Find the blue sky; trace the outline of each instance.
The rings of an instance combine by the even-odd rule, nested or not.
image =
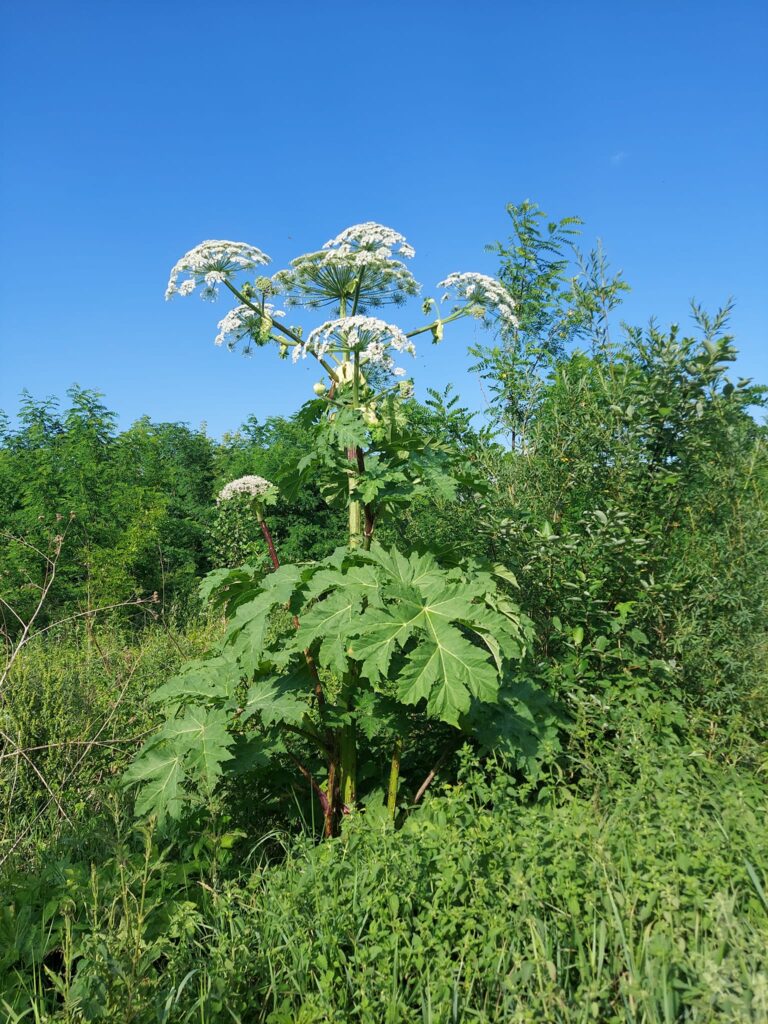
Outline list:
[[[15,412],[20,391],[61,395],[73,382],[103,391],[124,427],[144,412],[158,420],[205,421],[214,435],[235,427],[249,414],[289,413],[303,401],[318,373],[308,364],[292,368],[264,350],[248,361],[212,346],[216,323],[229,304],[205,305],[196,297],[163,302],[169,268],[181,254],[206,237],[244,240],[270,253],[276,270],[293,256],[315,248],[350,224],[374,219],[402,231],[418,251],[412,268],[428,293],[451,270],[496,270],[483,245],[507,234],[506,202],[531,198],[555,218],[576,213],[586,221],[583,245],[601,236],[612,264],[633,286],[622,313],[632,323],[686,321],[691,296],[714,308],[733,293],[738,303],[732,325],[742,352],[738,372],[768,382],[765,239],[768,235],[768,16],[765,3],[728,2],[455,2],[451,0],[251,3],[45,2],[4,4],[0,60],[0,408]],[[438,347],[422,345],[414,371],[419,388],[455,382],[468,405],[483,404],[477,381],[468,373],[467,345],[479,339],[474,323],[464,323]]]

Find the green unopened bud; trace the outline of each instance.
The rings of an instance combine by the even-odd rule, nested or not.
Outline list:
[[[288,345],[285,343],[281,343],[279,347],[279,358],[284,359],[287,357],[288,351]]]
[[[327,386],[325,382],[319,381],[313,385],[313,389],[314,393],[318,396],[323,396],[327,390]]]
[[[432,328],[432,339],[434,344],[438,343],[442,340],[444,333],[444,327],[442,321],[437,321]]]

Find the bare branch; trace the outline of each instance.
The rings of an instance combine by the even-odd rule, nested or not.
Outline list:
[[[452,745],[445,749],[434,766],[425,779],[419,788],[412,803],[416,804],[420,801],[431,784],[439,771],[448,759],[457,749]]]

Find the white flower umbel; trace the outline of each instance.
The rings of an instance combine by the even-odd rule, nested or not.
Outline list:
[[[517,328],[518,322],[515,312],[515,302],[501,282],[489,276],[477,273],[470,272],[466,273],[453,273],[437,286],[452,291],[461,302],[470,306],[469,312],[480,319],[487,320],[495,316],[506,326]],[[443,301],[450,297],[448,293],[443,296]]]
[[[375,222],[365,222],[346,229],[333,239],[325,243],[323,250],[335,250],[340,253],[351,253],[363,251],[371,252],[384,259],[392,258],[392,250],[396,247],[399,255],[405,258],[414,258],[415,250],[407,242],[404,236],[390,228]]]
[[[247,339],[243,351],[248,354],[251,342],[259,346],[266,344],[269,340],[274,318],[284,317],[286,312],[274,308],[271,303],[264,303],[261,314],[248,305],[239,305],[229,312],[218,323],[219,332],[215,339],[215,344],[219,346],[225,343],[231,352],[241,340]]]
[[[203,242],[185,254],[172,269],[165,295],[167,300],[178,294],[183,296],[191,294],[198,286],[202,286],[201,298],[214,299],[218,292],[218,285],[240,272],[251,270],[258,266],[269,264],[270,258],[257,248],[244,243],[221,240],[209,240]],[[181,274],[189,274],[187,278],[179,284],[178,279]]]
[[[320,359],[329,353],[339,353],[358,352],[363,362],[379,364],[389,369],[394,365],[389,350],[415,355],[415,345],[398,326],[373,317],[358,315],[325,322],[310,333],[303,345],[295,347],[292,356],[294,362],[312,352]]]
[[[218,494],[217,503],[225,502],[241,494],[249,495],[254,498],[262,498],[275,491],[274,485],[266,479],[256,475],[245,475],[226,484]]]
[[[291,269],[279,273],[272,279],[280,289],[286,292],[288,304],[317,308],[331,304],[337,304],[354,315],[366,309],[390,303],[401,304],[410,296],[418,294],[420,287],[401,259],[396,259],[393,250],[405,258],[411,258],[415,252],[402,235],[390,228],[370,221],[347,229],[324,245],[322,250],[301,256],[291,261]]]

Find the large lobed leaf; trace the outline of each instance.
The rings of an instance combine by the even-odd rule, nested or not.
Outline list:
[[[431,554],[414,552],[408,555],[374,544],[370,551],[339,549],[323,562],[284,566],[259,581],[247,569],[221,575],[218,604],[231,614],[220,653],[190,666],[158,691],[156,699],[167,704],[170,716],[130,769],[125,781],[142,785],[136,810],[163,818],[178,816],[186,789],[193,784],[210,794],[228,765],[237,770],[247,762],[262,764],[264,755],[281,751],[296,730],[322,748],[327,731],[358,722],[362,734],[370,738],[392,729],[400,735],[419,706],[430,716],[456,727],[482,731],[485,742],[491,742],[493,718],[476,710],[497,705],[501,680],[511,661],[521,659],[530,635],[530,623],[511,600],[497,589],[496,576],[485,569],[442,568]],[[499,743],[515,743],[524,734],[517,711],[505,710],[506,728],[497,731]],[[273,614],[282,606],[298,616],[298,629],[281,632],[272,628]],[[313,704],[317,679],[307,662],[307,654],[322,676],[328,694],[322,712]],[[248,685],[243,707],[237,710],[236,696],[242,683]],[[333,696],[337,685],[343,685],[343,699]]]

